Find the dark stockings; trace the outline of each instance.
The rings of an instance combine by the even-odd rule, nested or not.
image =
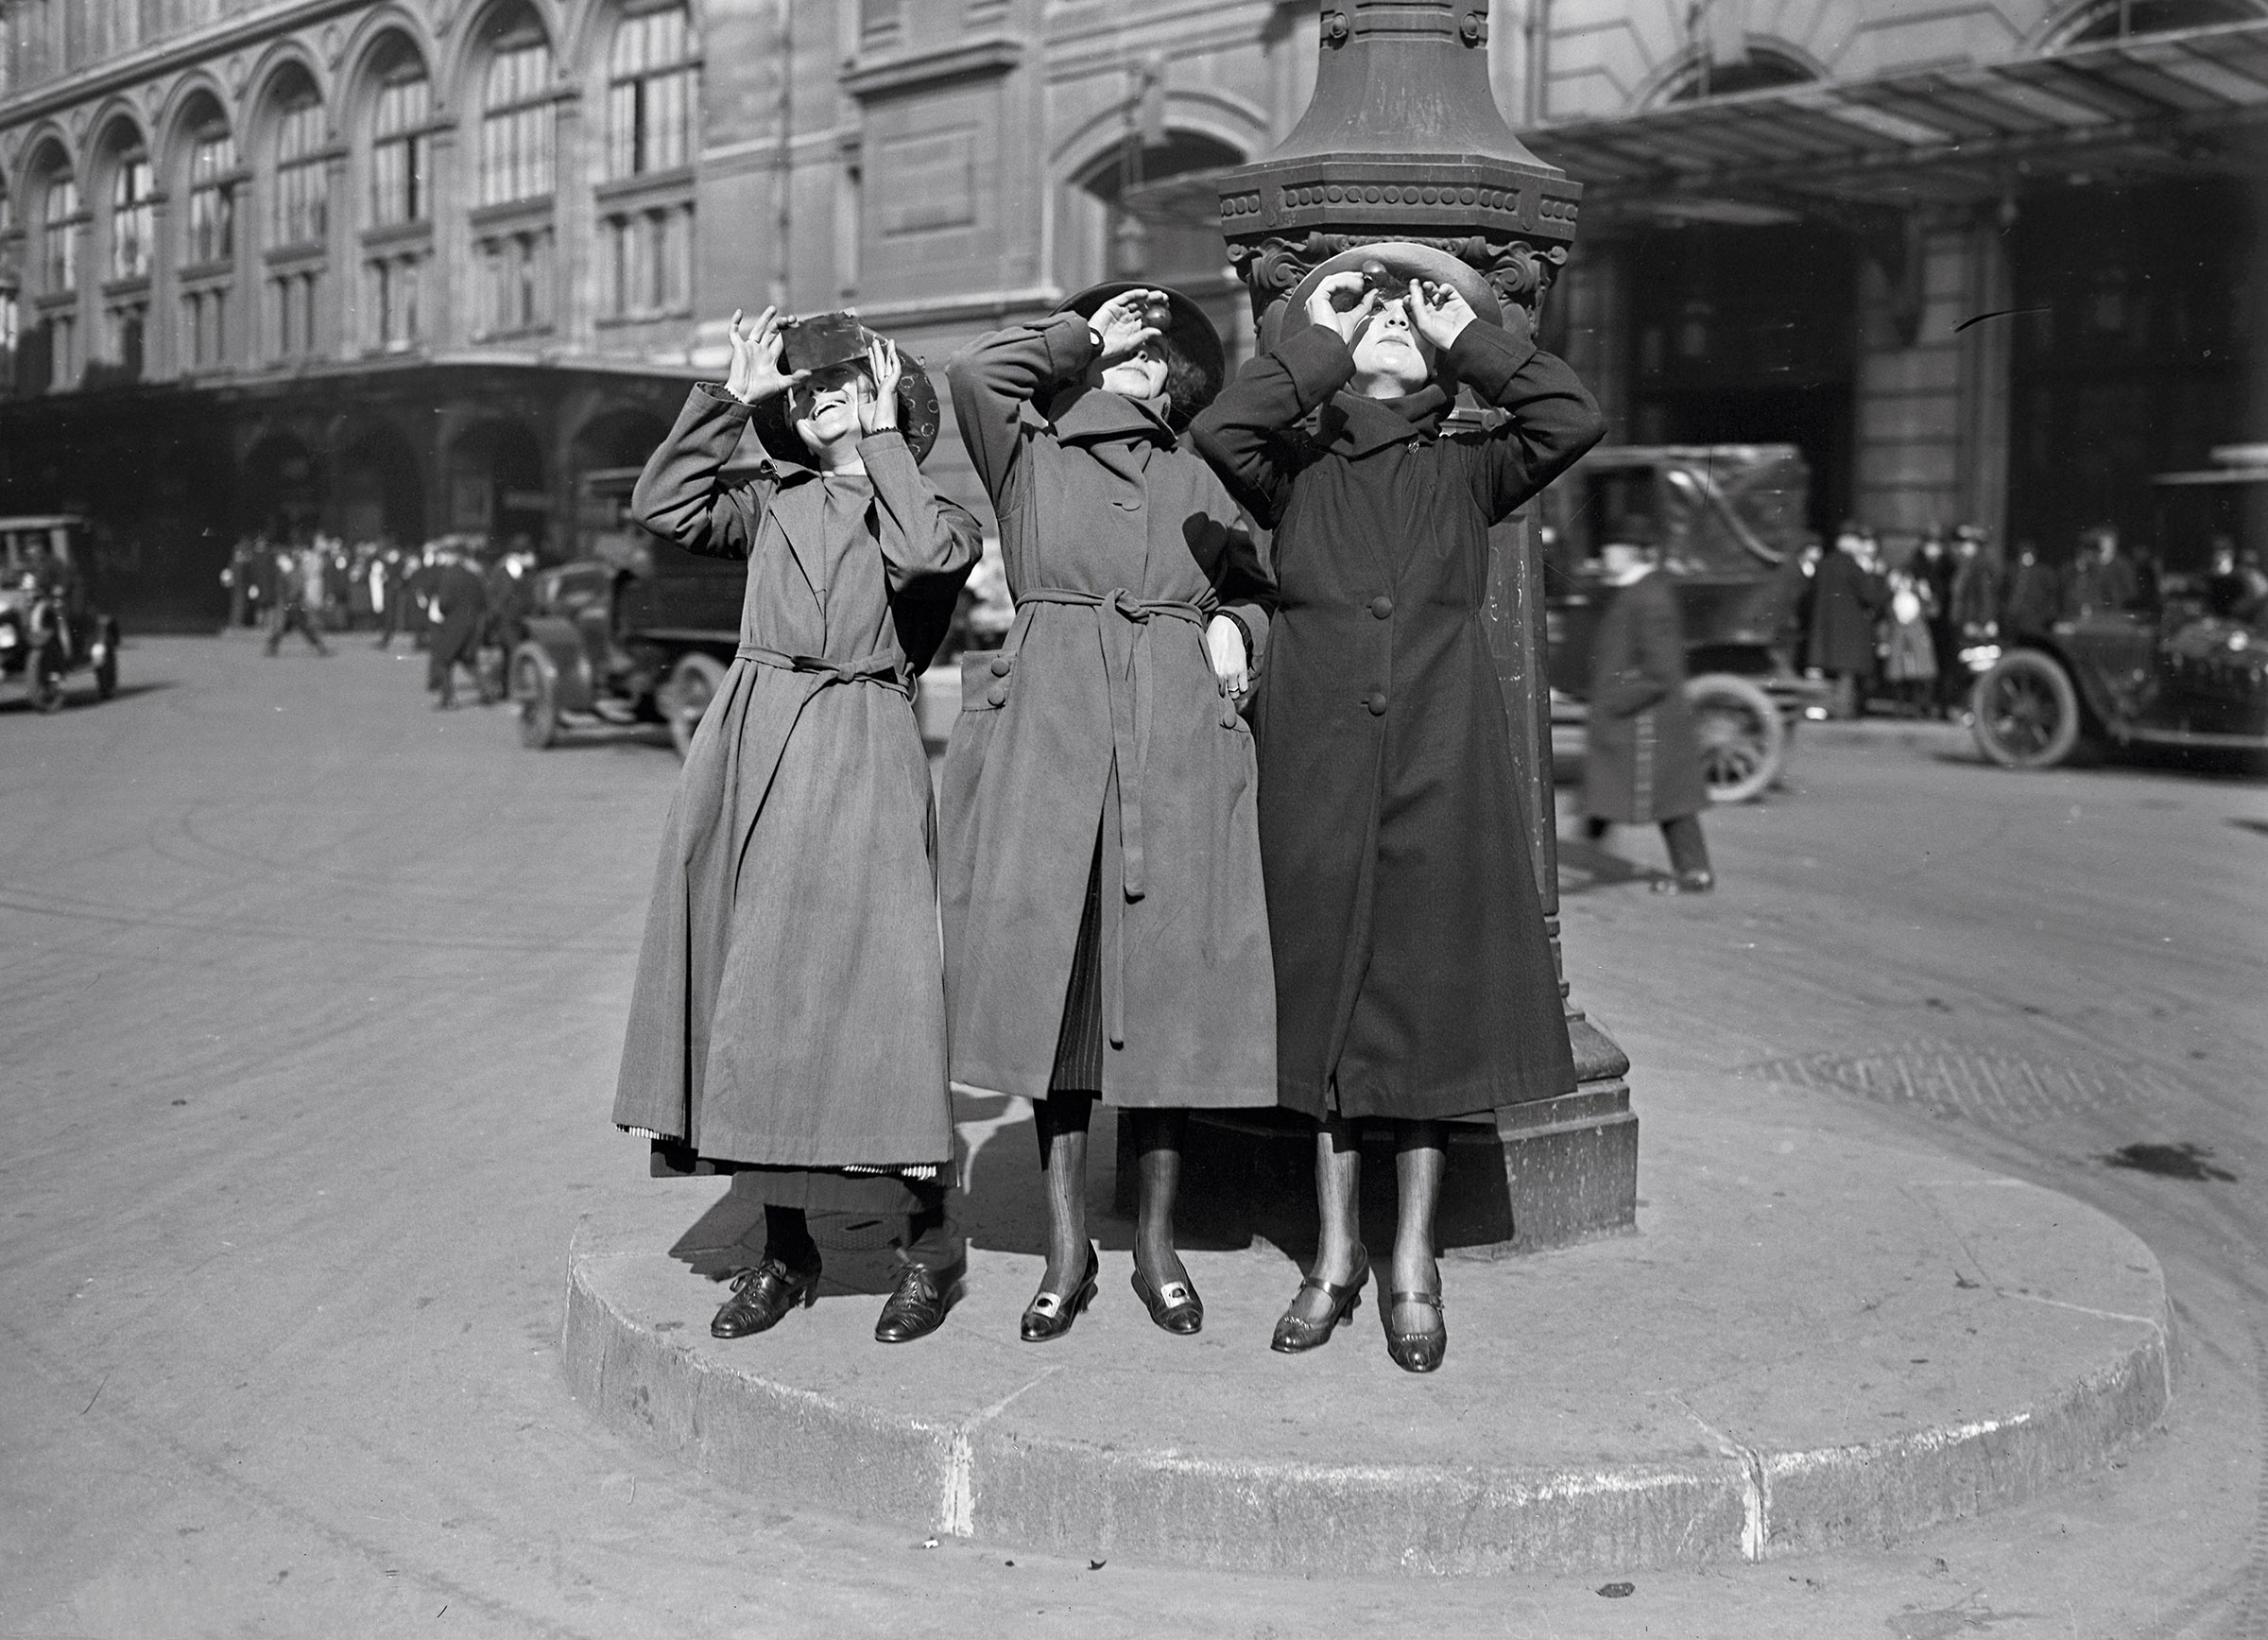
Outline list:
[[[1096,1096],[1083,1092],[1057,1092],[1035,1103],[1035,1123],[1045,1181],[1048,1217],[1044,1290],[1069,1294],[1085,1271],[1089,1244],[1086,1177],[1089,1127]],[[1137,1266],[1153,1286],[1188,1278],[1175,1249],[1174,1217],[1187,1113],[1178,1109],[1132,1112],[1132,1139],[1138,1157],[1139,1200],[1134,1253]]]
[[[1390,1269],[1381,1286],[1398,1290],[1437,1292],[1441,1288],[1434,1241],[1435,1217],[1445,1163],[1442,1130],[1438,1121],[1393,1121],[1398,1195],[1397,1231]],[[1361,1156],[1353,1125],[1336,1117],[1325,1120],[1317,1134],[1316,1164],[1319,1235],[1314,1276],[1338,1286],[1352,1279],[1357,1268]],[[1394,1304],[1390,1321],[1396,1331],[1415,1333],[1436,1329],[1440,1321],[1429,1305]],[[1311,1321],[1321,1321],[1330,1303],[1318,1291],[1303,1287],[1294,1302],[1293,1312]]]
[[[800,1207],[785,1207],[767,1203],[765,1208],[766,1234],[766,1252],[792,1270],[806,1270],[820,1260],[819,1251],[810,1233],[806,1212]]]

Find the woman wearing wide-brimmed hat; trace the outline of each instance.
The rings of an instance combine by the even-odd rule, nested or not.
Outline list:
[[[1475,272],[1447,253],[1411,243],[1366,244],[1321,264],[1290,297],[1282,334],[1194,423],[1193,440],[1272,529],[1271,557],[1280,594],[1255,716],[1278,1001],[1280,1100],[1316,1119],[1321,1234],[1316,1262],[1277,1330],[1274,1347],[1289,1353],[1319,1345],[1357,1302],[1369,1262],[1357,1238],[1358,1124],[1382,1118],[1396,1126],[1400,1209],[1386,1321],[1389,1354],[1409,1371],[1431,1371],[1447,1346],[1432,1224],[1445,1159],[1440,1121],[1573,1089],[1572,1054],[1535,881],[1513,741],[1483,624],[1492,525],[1513,511],[1601,437],[1598,409],[1567,365],[1534,346],[1528,309],[1505,305]],[[1506,415],[1486,431],[1445,426],[1461,383]]]
[[[1266,573],[1220,479],[1177,441],[1188,418],[1218,389],[1225,365],[1218,335],[1187,297],[1150,287],[1108,284],[1084,292],[1049,319],[987,335],[953,361],[948,371],[962,438],[996,509],[1016,619],[1000,651],[965,657],[963,707],[946,757],[941,793],[944,911],[954,1080],[1034,1100],[1050,1214],[1045,1274],[1021,1326],[1027,1341],[1059,1337],[1095,1292],[1098,1262],[1085,1227],[1086,1136],[1096,1099],[1133,1111],[1141,1191],[1132,1283],[1160,1328],[1197,1332],[1203,1305],[1174,1247],[1173,1208],[1187,1110],[1274,1104],[1274,997],[1258,844],[1252,739],[1240,713],[1273,601]]]
[[[633,491],[632,510],[644,527],[688,550],[748,562],[738,651],[696,732],[664,833],[614,1105],[614,1122],[652,1139],[655,1173],[735,1172],[735,1192],[765,1204],[769,1245],[712,1322],[719,1338],[762,1333],[815,1296],[821,1260],[806,1217],[811,1211],[899,1217],[902,1270],[875,1329],[881,1342],[902,1342],[936,1330],[951,1303],[963,1258],[946,1210],[953,1145],[928,766],[912,706],[912,682],[939,643],[982,543],[976,520],[937,492],[917,467],[936,433],[936,396],[919,365],[843,314],[806,322],[809,354],[783,362],[781,327],[768,308],[747,331],[733,314],[728,381],[698,386]],[[726,473],[752,419],[769,458],[749,477]]]

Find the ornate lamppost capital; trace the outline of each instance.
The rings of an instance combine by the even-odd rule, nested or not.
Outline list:
[[[1231,261],[1247,286],[1258,322],[1320,262],[1355,246],[1385,240],[1412,241],[1445,250],[1482,272],[1503,300],[1534,308],[1564,264],[1575,234],[1581,187],[1526,149],[1497,109],[1487,74],[1487,0],[1327,0],[1320,11],[1318,79],[1305,116],[1280,146],[1266,157],[1222,175],[1221,225]]]

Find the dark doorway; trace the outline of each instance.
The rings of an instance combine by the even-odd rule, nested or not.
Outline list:
[[[2208,543],[2178,528],[2164,542],[2150,539],[2159,502],[2154,474],[2208,467],[2212,448],[2258,437],[2246,420],[2247,372],[2262,346],[2244,319],[2252,259],[2259,253],[2259,220],[2244,190],[2234,182],[2157,181],[2143,188],[2070,188],[2023,199],[2010,245],[2017,322],[2011,369],[2009,530],[2012,541],[2032,540],[2050,560],[2069,559],[2079,531],[2095,522],[2113,522],[2135,548],[2179,571],[2203,568]]]
[[[1852,504],[1857,261],[1853,243],[1841,233],[1795,225],[1752,227],[1695,226],[1649,232],[1628,245],[1632,432],[1641,443],[1794,443],[1810,468],[1808,524],[1825,533],[1847,514]]]
[[[243,528],[283,541],[312,533],[319,525],[325,497],[321,473],[308,445],[295,435],[278,433],[267,436],[255,444],[245,459],[241,491]]]
[[[461,434],[449,448],[445,527],[452,531],[487,535],[499,547],[519,539],[541,552],[550,534],[552,501],[545,483],[545,464],[541,444],[533,433],[517,422],[495,421],[481,423]]]
[[[389,429],[376,428],[361,435],[347,446],[338,461],[339,532],[351,543],[376,541],[383,537],[402,545],[416,545],[427,537],[423,487],[415,455],[402,437]]]

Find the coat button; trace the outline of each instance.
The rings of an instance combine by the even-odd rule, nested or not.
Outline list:
[[[997,677],[1007,677],[1012,669],[1012,662],[1006,655],[997,655],[990,663],[990,672]]]
[[[1391,597],[1383,595],[1371,599],[1368,608],[1374,617],[1383,620],[1389,618],[1394,612],[1394,603]]]
[[[1221,702],[1221,721],[1224,728],[1233,730],[1238,725],[1239,714],[1236,706],[1233,701],[1224,697]]]
[[[1003,706],[1007,697],[1007,690],[1005,684],[995,684],[988,691],[987,698],[989,704],[995,707]]]
[[[1368,712],[1374,716],[1383,716],[1387,712],[1388,699],[1384,692],[1379,691],[1369,695],[1366,702]]]

